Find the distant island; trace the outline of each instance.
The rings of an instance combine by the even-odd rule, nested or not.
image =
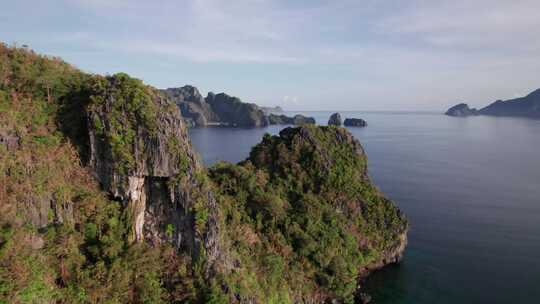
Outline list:
[[[359,118],[346,118],[342,123],[341,115],[338,113],[334,113],[329,117],[328,124],[328,125],[339,126],[343,125],[347,127],[366,127],[368,123],[364,120]]]
[[[498,100],[487,106],[479,110],[474,109],[470,109],[468,105],[463,103],[457,105],[450,108],[445,114],[451,116],[457,116],[461,117],[478,115],[497,116],[510,116],[519,117],[540,118],[540,89],[538,89],[523,97],[507,100]]]
[[[457,117],[465,117],[469,116],[478,115],[478,112],[475,108],[471,109],[468,105],[464,103],[460,103],[452,107],[445,112],[445,115]]]
[[[188,126],[193,127],[221,126],[224,127],[242,127],[246,128],[257,127],[263,127],[274,124],[303,125],[309,123],[315,124],[315,119],[311,117],[306,117],[302,115],[298,115],[291,117],[281,114],[276,114],[284,112],[281,107],[261,107],[253,103],[246,103],[237,97],[230,96],[224,93],[215,94],[211,92],[204,98],[195,86],[187,85],[186,86],[161,90],[166,96],[176,103],[180,110],[182,115]]]

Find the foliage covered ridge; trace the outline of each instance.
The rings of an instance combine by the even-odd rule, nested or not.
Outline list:
[[[196,181],[195,175],[203,170],[191,148],[176,106],[160,96],[156,90],[125,74],[104,76],[86,74],[58,58],[41,56],[26,48],[9,47],[0,43],[0,303],[152,303],[205,302],[211,295],[211,282],[206,279],[207,260],[202,253],[206,248],[203,240],[210,217],[204,209],[210,199],[203,200],[208,194],[204,179]],[[168,197],[152,198],[147,209],[157,216],[176,207],[178,211],[146,225],[159,242],[134,242],[135,214],[129,199],[112,191],[112,176],[117,176],[114,188],[121,189],[136,177],[145,177],[142,187],[158,197],[161,189],[174,195],[203,201],[195,208],[188,201],[172,200]],[[206,221],[195,226],[196,209],[205,215]],[[184,244],[173,241],[182,231]],[[99,161],[108,169],[98,172]],[[150,156],[155,149],[167,151]],[[179,223],[182,214],[184,227],[173,225]],[[141,133],[148,134],[145,141],[141,142]]]
[[[276,297],[281,301],[286,298],[293,302],[321,302],[337,299],[346,302],[353,302],[359,279],[371,270],[399,260],[406,244],[407,222],[402,213],[372,185],[367,174],[367,161],[361,145],[344,128],[308,126],[284,129],[279,136],[266,135],[261,143],[254,147],[248,159],[238,165],[219,163],[210,169],[210,175],[220,189],[227,237],[242,266],[235,270],[242,277],[253,275],[250,288],[245,288],[245,281],[239,280],[236,288],[240,294],[245,289],[266,290],[266,297]]]

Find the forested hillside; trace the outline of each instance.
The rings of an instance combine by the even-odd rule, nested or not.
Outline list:
[[[266,136],[252,151],[249,159],[239,164],[221,163],[209,169],[203,167],[192,147],[178,107],[159,91],[123,73],[104,76],[85,73],[59,59],[39,55],[28,49],[0,45],[0,303],[312,303],[330,301],[353,302],[360,278],[374,269],[399,260],[406,243],[407,223],[400,211],[373,186],[367,174],[367,161],[361,145],[343,128],[310,126],[284,129],[279,136]]]

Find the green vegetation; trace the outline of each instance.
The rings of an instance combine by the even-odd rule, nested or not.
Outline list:
[[[144,85],[140,80],[132,78],[122,72],[111,76],[105,77],[95,76],[88,80],[89,103],[88,108],[93,126],[99,135],[111,145],[112,157],[117,171],[126,175],[134,166],[137,152],[134,148],[137,135],[148,133],[150,136],[156,132],[157,107],[153,100],[155,94],[151,88]]]
[[[238,165],[219,163],[210,169],[211,177],[219,187],[227,237],[230,241],[231,249],[241,261],[239,273],[231,275],[231,285],[240,295],[247,290],[256,290],[265,298],[273,299],[277,302],[316,301],[333,298],[339,298],[346,302],[352,302],[361,269],[373,262],[387,249],[398,241],[399,235],[406,229],[406,223],[400,212],[371,185],[366,175],[366,161],[364,156],[358,154],[362,149],[343,128],[306,126],[301,128],[284,130],[280,137],[266,135],[262,143],[254,147],[248,160]]]
[[[86,121],[81,116],[85,107],[99,107],[99,94],[110,89],[132,116],[110,118],[117,127],[99,125],[97,116],[93,121],[102,134],[116,141],[115,158],[127,155],[133,140],[133,130],[141,124],[150,132],[155,128],[155,110],[147,100],[149,89],[138,81],[121,74],[105,78],[85,74],[56,58],[40,56],[28,50],[0,45],[0,137],[13,138],[18,146],[9,150],[7,145],[0,144],[0,303],[129,303],[198,302],[206,296],[205,289],[196,286],[206,286],[200,276],[193,271],[189,258],[167,245],[152,247],[145,244],[129,244],[128,239],[129,225],[126,212],[121,204],[108,199],[86,168],[81,165],[78,141],[87,131]]]

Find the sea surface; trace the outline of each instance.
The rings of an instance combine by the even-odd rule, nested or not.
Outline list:
[[[540,120],[484,117],[454,118],[435,113],[341,112],[342,117],[356,117],[365,119],[369,125],[365,128],[348,128],[367,150],[370,175],[378,187],[404,211],[410,222],[409,242],[403,261],[400,265],[386,268],[373,274],[367,281],[367,290],[372,296],[372,303],[430,303],[540,303]],[[272,126],[259,129],[196,128],[190,130],[192,142],[207,165],[223,160],[237,162],[246,158],[252,146],[260,141],[264,133],[277,134],[284,126]],[[326,124],[331,112],[303,112],[316,118],[319,124]]]

